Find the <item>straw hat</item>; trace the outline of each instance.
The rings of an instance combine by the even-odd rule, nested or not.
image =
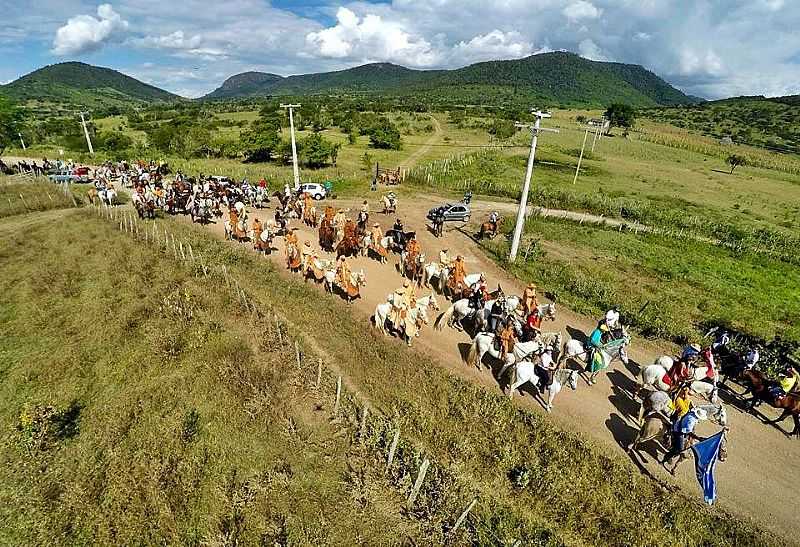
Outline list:
[[[705,420],[709,417],[706,410],[702,408],[695,408],[693,411],[696,417],[701,420]]]

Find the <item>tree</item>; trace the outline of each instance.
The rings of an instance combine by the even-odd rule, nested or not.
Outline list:
[[[374,148],[400,150],[402,146],[401,136],[399,131],[395,125],[387,118],[381,117],[374,126],[370,129],[370,145]]]
[[[622,103],[614,103],[608,107],[604,115],[610,121],[608,132],[607,134],[610,134],[611,128],[616,126],[628,130],[634,126],[636,115],[635,109],[630,105]]]
[[[512,121],[499,118],[496,118],[488,129],[489,134],[493,135],[498,139],[503,140],[507,139],[514,135],[516,131],[515,125]]]
[[[282,143],[275,125],[267,121],[257,120],[251,124],[250,129],[241,133],[240,140],[240,147],[245,156],[246,162],[263,162],[270,161],[273,152],[277,151]]]
[[[303,140],[302,151],[303,149],[302,160],[305,166],[312,168],[319,168],[335,161],[333,157],[338,155],[338,146],[323,138],[321,134],[317,133],[313,133]]]
[[[132,147],[133,143],[133,139],[129,136],[117,131],[111,131],[107,132],[102,132],[98,133],[95,139],[97,148],[101,150],[112,152],[118,152],[126,150]]]
[[[6,148],[14,143],[18,137],[18,133],[22,130],[23,116],[22,111],[5,98],[0,97],[0,156]]]
[[[361,159],[362,164],[366,172],[371,172],[373,164],[373,159],[372,155],[367,152],[365,152]]]
[[[737,166],[746,166],[748,162],[747,157],[735,154],[732,154],[727,157],[726,162],[731,166],[730,173],[731,175]]]

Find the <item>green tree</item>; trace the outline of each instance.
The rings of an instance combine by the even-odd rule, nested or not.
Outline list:
[[[748,161],[745,156],[734,154],[732,154],[727,157],[726,162],[731,167],[730,174],[732,174],[734,170],[737,166],[743,166],[747,165]]]
[[[319,168],[331,163],[335,163],[335,160],[338,155],[338,150],[340,145],[332,143],[324,138],[318,133],[313,133],[303,140],[302,148],[303,152],[301,158],[304,165],[311,168]]]
[[[370,129],[370,146],[374,148],[400,150],[402,146],[401,136],[397,127],[387,118],[381,117],[374,126]]]
[[[281,140],[274,125],[268,121],[257,120],[251,124],[250,129],[241,133],[239,145],[245,156],[245,160],[249,162],[263,162],[270,161],[273,152],[277,152],[281,144]]]
[[[366,172],[371,172],[373,164],[373,159],[372,155],[367,152],[365,152],[361,159],[362,166]]]
[[[4,150],[15,142],[18,137],[18,133],[22,130],[22,126],[24,118],[21,110],[5,98],[0,97],[0,156]]]
[[[117,131],[111,131],[107,132],[101,132],[97,134],[95,141],[98,149],[111,152],[118,152],[126,150],[133,146],[133,139],[129,136]]]
[[[515,134],[516,130],[514,123],[509,120],[498,118],[496,118],[488,129],[489,134],[493,135],[498,139],[504,140],[510,138]]]
[[[609,135],[612,127],[620,127],[629,130],[634,126],[636,117],[636,112],[632,105],[621,103],[614,103],[608,107],[604,115],[610,122],[608,133]]]

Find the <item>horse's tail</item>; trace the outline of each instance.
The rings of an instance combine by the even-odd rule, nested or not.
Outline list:
[[[435,322],[434,327],[437,330],[442,330],[444,324],[449,322],[454,312],[454,305],[452,305],[439,316]]]
[[[477,347],[478,341],[478,336],[476,335],[469,347],[467,355],[467,364],[476,364],[477,367],[478,355]]]

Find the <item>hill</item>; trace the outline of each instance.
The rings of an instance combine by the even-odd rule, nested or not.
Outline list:
[[[227,94],[227,98],[266,95],[300,95],[345,92],[424,96],[433,99],[488,101],[486,100],[540,100],[559,104],[602,105],[614,101],[623,101],[639,106],[672,105],[693,103],[697,100],[684,94],[653,73],[638,65],[591,61],[566,51],[540,54],[517,60],[484,62],[453,70],[415,70],[388,63],[369,64],[341,71],[294,76],[278,79],[266,79],[262,85],[244,88],[240,94]],[[224,85],[203,98],[218,98],[225,87]]]
[[[652,120],[673,125],[719,139],[730,137],[736,144],[746,144],[783,152],[800,153],[800,95],[769,98],[761,96],[746,96],[677,107],[648,109],[641,112],[642,116]]]
[[[111,69],[94,66],[78,62],[66,62],[44,67],[22,77],[4,86],[0,86],[0,94],[25,104],[34,105],[45,103],[96,108],[130,105],[132,103],[147,103],[159,101],[171,101],[181,99],[178,96]]]
[[[266,89],[284,78],[278,75],[268,73],[256,72],[247,72],[235,75],[225,80],[221,86],[205,97],[208,99],[222,99],[248,96],[258,94],[262,89]]]

